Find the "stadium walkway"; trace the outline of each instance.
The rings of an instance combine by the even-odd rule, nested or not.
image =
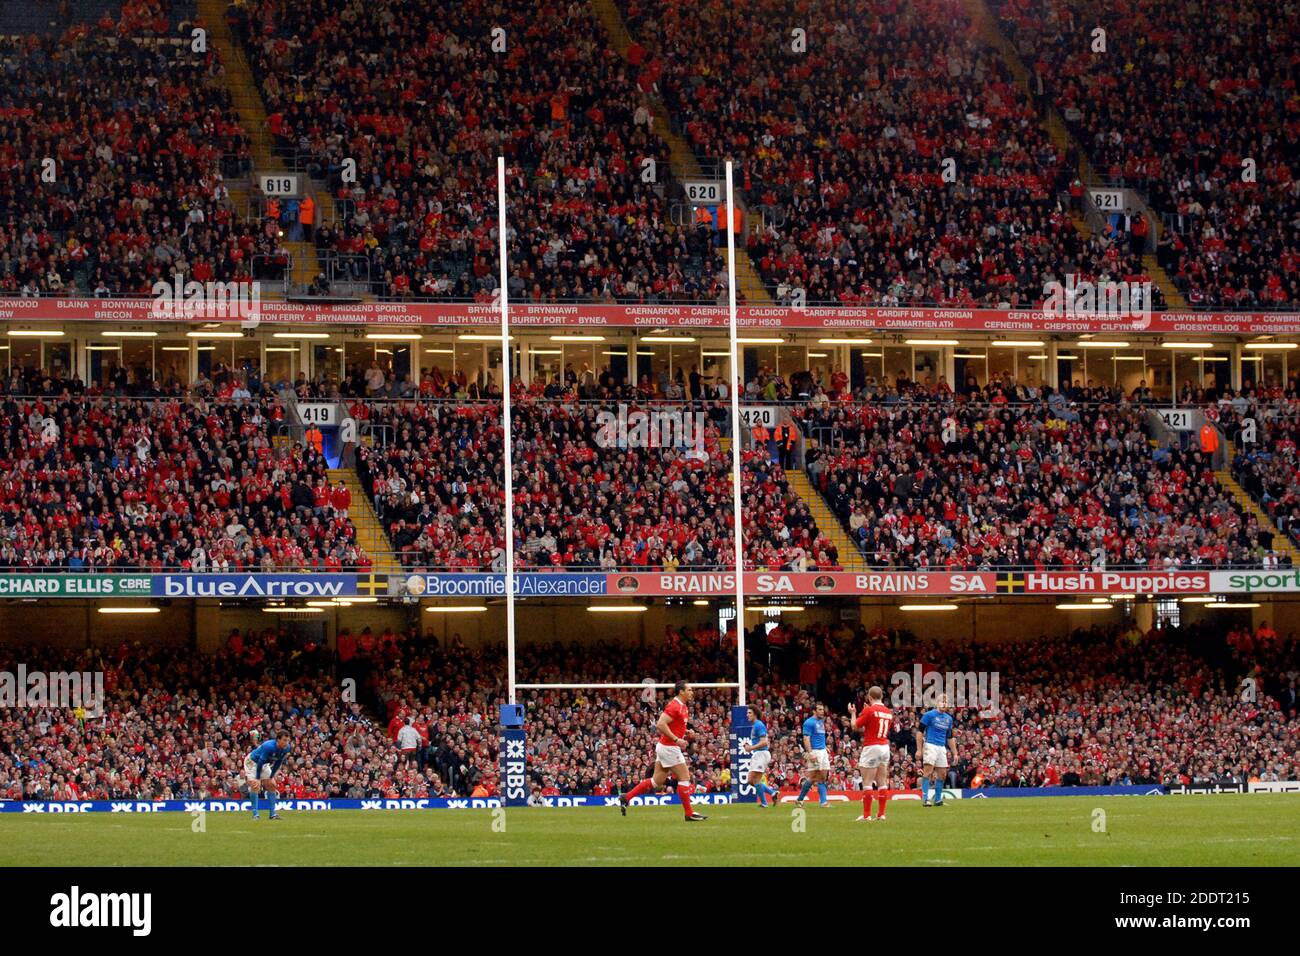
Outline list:
[[[403,568],[395,557],[395,550],[377,516],[370,498],[365,492],[356,471],[349,468],[335,468],[327,471],[331,487],[341,480],[351,493],[351,504],[349,508],[349,517],[355,527],[358,544],[373,560],[373,570],[378,573],[399,574]]]

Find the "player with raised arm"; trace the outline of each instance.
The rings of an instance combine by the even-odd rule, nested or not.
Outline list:
[[[766,777],[771,761],[770,743],[767,726],[762,720],[756,709],[751,706],[748,712],[751,723],[750,739],[741,743],[742,749],[751,754],[747,783],[757,790],[759,807],[769,806],[766,798],[770,795],[773,799],[771,805],[775,805],[779,791],[766,783]]]
[[[849,704],[849,715],[854,727],[863,732],[863,746],[859,762],[863,783],[863,814],[857,821],[872,822],[871,805],[873,791],[879,804],[878,820],[882,822],[886,819],[886,808],[890,754],[888,734],[894,718],[889,708],[883,704],[883,689],[879,686],[872,686],[868,692],[868,705],[859,715],[853,703]]]
[[[818,789],[819,805],[824,808],[830,806],[827,790],[827,781],[829,776],[830,764],[827,748],[825,725],[826,707],[820,701],[814,705],[814,713],[803,722],[803,743],[806,765],[805,774],[796,803],[801,806],[815,782]]]
[[[274,778],[285,758],[292,749],[289,731],[282,730],[273,738],[263,742],[248,754],[244,762],[244,771],[252,798],[252,819],[259,819],[260,795],[265,790],[268,794],[270,810],[269,819],[274,820],[280,819],[275,808],[277,790],[274,783]]]
[[[943,780],[949,765],[948,750],[955,736],[953,731],[954,717],[946,711],[950,704],[945,694],[940,696],[936,707],[923,714],[920,721],[921,726],[916,732],[917,749],[922,753],[923,765],[921,783],[923,806],[943,806]],[[932,804],[930,793],[932,781],[935,794]]]
[[[648,792],[662,790],[670,776],[676,780],[676,791],[683,807],[686,822],[706,820],[705,816],[693,811],[690,798],[691,786],[689,769],[681,748],[685,742],[689,713],[687,705],[693,697],[693,690],[685,680],[674,683],[674,694],[657,721],[656,728],[659,734],[656,745],[653,775],[643,780],[629,792],[619,797],[620,812],[625,816],[631,800]]]

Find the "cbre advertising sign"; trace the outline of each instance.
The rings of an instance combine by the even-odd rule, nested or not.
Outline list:
[[[75,572],[62,574],[0,574],[0,597],[39,598],[96,598],[109,597],[150,596],[152,576],[148,575],[124,575]]]

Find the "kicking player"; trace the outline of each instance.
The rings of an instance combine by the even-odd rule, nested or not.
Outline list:
[[[272,739],[265,741],[248,754],[244,762],[244,771],[252,798],[252,818],[259,819],[260,792],[267,791],[270,809],[269,820],[280,820],[275,808],[275,801],[277,794],[274,778],[285,758],[292,749],[289,732],[282,730]]]
[[[751,723],[751,733],[748,741],[742,741],[742,746],[751,756],[747,783],[757,790],[759,807],[768,807],[767,796],[772,796],[772,805],[776,804],[779,791],[767,785],[766,775],[771,763],[770,741],[767,728],[755,708],[750,707],[748,712]]]
[[[890,756],[888,734],[894,718],[889,708],[883,704],[883,689],[879,686],[872,686],[868,692],[868,705],[859,716],[853,703],[849,704],[849,715],[853,726],[863,732],[863,748],[860,755],[859,766],[863,782],[863,815],[856,819],[868,823],[873,820],[871,806],[873,790],[879,805],[878,821],[885,822]]]
[[[804,721],[802,729],[804,750],[806,762],[806,771],[796,803],[801,806],[814,783],[818,786],[819,806],[824,808],[829,806],[827,787],[830,765],[826,742],[825,721],[826,708],[819,702],[814,705],[814,713]]]
[[[922,752],[923,765],[921,783],[923,806],[942,806],[944,778],[949,765],[948,750],[955,736],[953,731],[954,719],[946,710],[949,706],[948,696],[944,694],[940,696],[937,707],[926,712],[920,719],[921,728],[916,731],[917,748]],[[930,793],[932,783],[934,791],[933,804]]]
[[[654,767],[652,776],[643,780],[628,793],[619,797],[620,812],[625,816],[631,799],[652,791],[657,792],[664,787],[669,777],[676,779],[676,791],[682,804],[686,822],[704,821],[707,817],[693,811],[690,798],[691,786],[689,769],[681,748],[685,743],[689,713],[687,705],[693,697],[693,690],[684,680],[674,683],[674,695],[665,708],[656,725],[659,735],[656,746]]]

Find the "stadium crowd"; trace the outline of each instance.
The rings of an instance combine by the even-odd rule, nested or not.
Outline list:
[[[279,146],[328,180],[343,219],[316,231],[315,243],[341,276],[368,283],[370,292],[391,297],[485,298],[496,288],[496,157],[509,159],[511,293],[512,300],[717,301],[724,271],[712,239],[671,222],[662,189],[670,168],[668,147],[655,130],[653,107],[586,3],[505,6],[482,1],[414,3],[409,0],[291,1],[258,0],[234,11],[236,31],[244,38],[267,105],[270,132]]]
[[[630,405],[627,414],[659,412],[672,415],[681,428],[651,429],[650,448],[637,448],[600,417],[616,413],[612,405],[524,398],[513,404],[515,557],[521,567],[562,567],[586,569],[711,569],[733,567],[730,456],[723,448],[704,404]],[[358,472],[395,547],[410,567],[503,570],[502,523],[500,404],[376,403],[366,411],[369,423],[389,429],[393,437],[385,446],[358,449]],[[807,504],[791,491],[781,466],[762,451],[746,450],[741,461],[747,566],[800,570],[837,569],[837,549],[818,529]]]
[[[1139,567],[1167,569],[1194,566],[1256,566],[1275,560],[1272,531],[1242,509],[1228,489],[1218,484],[1210,457],[1197,450],[1152,446],[1140,406],[1107,402],[1079,404],[1059,392],[1025,404],[1010,405],[1003,394],[991,402],[926,399],[891,403],[812,405],[794,410],[809,438],[808,473],[868,560],[882,567],[950,569],[1003,566],[1048,569]]]
[[[1291,307],[1297,302],[1299,186],[1289,121],[1292,80],[1282,61],[1295,32],[1257,0],[1238,14],[1163,0],[1135,7],[1107,0],[998,0],[996,12],[1033,72],[1025,90],[958,0],[882,1],[865,10],[844,0],[815,0],[802,10],[804,38],[793,36],[786,6],[773,0],[745,3],[741,30],[733,4],[712,0],[685,9],[652,0],[620,0],[633,41],[621,56],[588,4],[500,7],[486,2],[240,0],[228,12],[267,104],[267,131],[284,158],[327,181],[339,217],[305,227],[329,275],[383,296],[488,299],[495,284],[495,156],[509,156],[511,291],[515,301],[716,302],[725,286],[717,226],[678,212],[659,100],[701,160],[735,159],[748,219],[742,236],[765,284],[777,300],[872,305],[1022,306],[1042,299],[1043,283],[1066,276],[1147,281],[1144,238],[1127,226],[1086,236],[1070,219],[1075,157],[1052,143],[1039,107],[1050,100],[1103,177],[1141,190],[1163,223],[1152,247],[1191,308]],[[234,208],[225,179],[252,171],[251,151],[212,48],[194,53],[166,0],[126,0],[96,17],[69,17],[62,33],[6,33],[0,52],[6,83],[0,103],[0,296],[147,294],[154,281],[180,271],[199,281],[282,280],[292,263],[281,220]],[[1110,24],[1104,52],[1074,42],[1081,24]]]
[[[277,234],[242,225],[231,209],[225,176],[246,174],[250,167],[248,140],[221,80],[222,68],[213,52],[199,53],[157,35],[164,27],[147,14],[158,5],[128,4],[126,19],[71,26],[63,35],[0,37],[0,65],[5,79],[0,94],[0,296],[151,294],[153,283],[182,273],[192,280],[245,282],[282,277],[287,260]]]
[[[738,6],[725,0],[709,0],[686,7],[654,0],[619,0],[636,43],[629,59],[641,69],[641,83],[658,88],[698,156],[736,159],[747,208],[762,221],[747,237],[750,256],[777,300],[888,306],[922,304],[1021,307],[1043,299],[1043,283],[1069,274],[1148,282],[1140,257],[1128,245],[1105,236],[1086,238],[1072,224],[1066,202],[1070,168],[1038,120],[1032,103],[994,49],[978,38],[964,5],[956,0],[883,1],[867,7],[844,0],[812,0],[792,20],[788,3],[758,0]]]
[[[1229,7],[1162,0],[1133,4],[1115,0],[996,0],[1000,20],[1098,172],[1113,183],[1139,189],[1164,223],[1157,246],[1160,263],[1192,307],[1236,309],[1294,308],[1300,300],[1300,257],[1295,226],[1300,213],[1300,159],[1295,148],[1293,62],[1297,39],[1294,8],[1255,0]],[[1090,32],[1099,27],[1105,30],[1102,49]]]
[[[274,448],[272,426],[284,418],[283,406],[272,398],[212,402],[65,396],[57,399],[5,398],[0,407],[0,567],[16,570],[174,570],[203,571],[300,569],[336,570],[369,568],[370,559],[359,550],[347,511],[351,499],[346,487],[329,485],[325,460],[316,449],[297,443]]]
[[[1300,408],[1294,400],[1257,405],[1245,402],[1220,408],[1222,424],[1228,436],[1234,440],[1233,472],[1241,487],[1259,502],[1277,529],[1295,543],[1300,543],[1300,463],[1297,459],[1297,443],[1300,439]],[[1243,441],[1243,434],[1253,437],[1253,441]]]
[[[241,760],[257,741],[287,728],[295,746],[281,773],[281,793],[293,797],[407,797],[493,795],[497,790],[497,707],[504,695],[504,649],[467,649],[456,635],[441,644],[428,634],[342,630],[333,648],[283,630],[232,634],[224,648],[212,655],[134,644],[78,652],[11,644],[2,657],[6,670],[103,671],[106,696],[100,709],[7,708],[0,713],[0,799],[148,799],[237,796],[242,786]],[[916,707],[896,675],[915,669],[998,674],[999,682],[978,705],[956,707],[957,735],[948,785],[1020,787],[1297,779],[1300,774],[1297,638],[1268,628],[1157,625],[1145,634],[1132,623],[1082,630],[1066,638],[983,643],[926,641],[910,633],[848,625],[756,628],[747,640],[752,703],[772,731],[775,781],[795,787],[802,767],[800,727],[815,699],[828,705],[833,788],[854,788],[859,741],[847,721],[847,706],[879,683],[896,712],[891,780],[897,787],[915,784]],[[526,697],[532,794],[611,793],[644,775],[663,698],[649,687],[644,691],[532,691]],[[734,671],[734,644],[710,625],[669,629],[662,642],[524,645],[519,670],[531,681],[625,681],[630,674],[718,681]],[[729,788],[728,701],[720,691],[701,691],[693,705],[689,751],[696,781],[710,791]],[[355,701],[339,691],[344,677],[357,679]],[[1255,699],[1242,692],[1247,677],[1254,679]]]

